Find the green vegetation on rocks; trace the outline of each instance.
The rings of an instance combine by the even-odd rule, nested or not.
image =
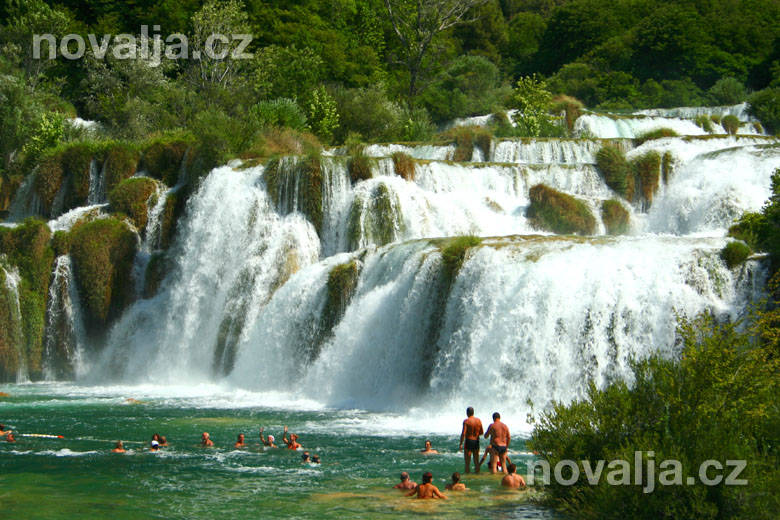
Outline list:
[[[148,299],[154,297],[157,293],[166,274],[168,269],[168,259],[165,252],[157,252],[152,255],[147,266],[144,280],[143,297]]]
[[[670,151],[666,151],[662,157],[662,177],[664,184],[667,184],[671,179],[673,173],[674,163],[674,156]]]
[[[633,199],[635,186],[631,166],[627,160],[622,150],[617,147],[606,144],[596,153],[596,165],[604,180],[608,187],[629,201]]]
[[[400,210],[400,203],[396,194],[384,182],[380,182],[367,194],[361,193],[356,195],[353,201],[348,218],[348,244],[349,250],[355,250],[367,244],[384,245],[397,240],[404,230],[403,216]]]
[[[71,241],[71,234],[66,231],[56,231],[51,238],[51,246],[56,257],[69,254]]]
[[[6,266],[0,264],[0,324],[3,324],[0,328],[0,381],[13,381],[20,364],[18,345],[22,345],[21,320],[17,306],[17,296],[8,286],[6,271]]]
[[[729,268],[733,268],[744,263],[751,253],[750,247],[742,241],[734,241],[728,243],[722,250],[720,254],[721,257]]]
[[[640,135],[634,140],[637,146],[639,146],[647,141],[671,137],[677,137],[680,135],[675,131],[668,128],[661,128],[649,131]]]
[[[731,135],[737,134],[741,125],[740,120],[735,116],[730,114],[723,117],[721,121],[721,124],[726,132]]]
[[[314,226],[318,233],[322,230],[322,178],[321,159],[319,154],[313,154],[305,157],[297,158],[273,159],[267,163],[264,176],[268,193],[281,212],[301,211]],[[297,207],[293,206],[297,200]]]
[[[492,134],[489,129],[479,126],[457,126],[441,134],[440,138],[452,140],[456,147],[452,160],[456,162],[468,162],[472,160],[475,146],[479,148],[485,158],[489,158],[492,140]]]
[[[161,221],[160,230],[160,242],[157,246],[162,249],[168,249],[172,243],[179,221],[185,210],[186,206],[186,199],[180,191],[170,191],[166,197],[165,205],[160,216]]]
[[[117,142],[112,142],[105,146],[103,152],[103,166],[105,169],[105,183],[106,191],[109,193],[123,181],[133,176],[137,170],[138,164],[138,153],[133,145],[127,143]]]
[[[573,131],[575,122],[580,116],[584,107],[583,103],[574,97],[564,95],[560,95],[552,98],[551,112],[554,114],[558,114],[563,113],[566,125],[569,132]]]
[[[128,216],[140,233],[144,231],[147,223],[149,207],[155,205],[157,201],[156,195],[159,186],[155,180],[145,177],[133,177],[123,181],[109,193],[109,202],[113,211],[118,213],[122,213]]]
[[[0,254],[5,254],[7,263],[18,270],[20,278],[18,289],[22,332],[21,351],[30,377],[35,378],[40,377],[45,324],[46,303],[54,254],[49,244],[51,233],[45,222],[29,218],[16,228],[0,228]],[[0,372],[7,372],[15,374],[17,367],[0,367]]]
[[[336,266],[330,270],[327,281],[326,290],[326,301],[322,312],[321,321],[321,327],[325,330],[330,331],[339,321],[342,317],[354,294],[358,282],[360,270],[357,260],[353,260]]]
[[[372,178],[371,167],[371,159],[364,154],[364,145],[356,144],[358,145],[349,146],[350,152],[350,157],[348,160],[347,166],[351,181],[354,184],[362,180],[366,180]]]
[[[780,132],[780,85],[775,84],[774,88],[768,88],[751,94],[748,99],[748,110],[751,115],[759,120],[764,128],[770,133],[773,134]]]
[[[51,216],[52,208],[54,200],[57,194],[62,187],[64,179],[64,174],[61,153],[54,153],[46,156],[39,162],[35,178],[35,191],[41,202],[45,216]]]
[[[635,184],[639,186],[641,194],[645,203],[645,209],[651,205],[653,200],[654,195],[659,186],[661,174],[661,167],[662,159],[659,153],[655,151],[650,151],[634,159],[631,163],[636,176],[636,180]]]
[[[185,155],[191,143],[184,139],[176,137],[171,138],[160,138],[152,140],[143,150],[141,163],[141,167],[151,176],[161,181],[168,186],[173,186],[177,184]]]
[[[480,237],[468,235],[446,240],[441,250],[441,255],[445,274],[450,283],[455,279],[464,262],[469,249],[479,246],[483,240]]]
[[[570,234],[591,235],[596,231],[596,221],[589,208],[584,202],[564,193],[558,191],[543,184],[539,184],[532,187],[529,193],[531,203],[528,208],[527,215],[532,225],[538,228],[560,234]]]
[[[137,236],[127,224],[120,219],[111,217],[76,225],[72,231],[71,254],[75,275],[85,314],[85,322],[91,333],[104,333],[109,322],[116,318],[132,300],[134,295],[134,284],[132,274],[132,269],[137,247]]]
[[[89,196],[90,178],[92,162],[95,158],[95,153],[96,147],[94,143],[88,142],[79,142],[64,148],[61,155],[61,161],[63,172],[67,177],[68,189],[68,193],[66,198],[67,208],[73,208],[78,207],[86,204]]]
[[[618,200],[605,200],[601,206],[601,212],[602,220],[606,228],[607,233],[611,235],[620,235],[625,233],[629,230],[630,218],[629,213]]]
[[[696,117],[695,122],[700,128],[709,133],[713,133],[714,129],[712,124],[712,120],[706,115],[700,115]]]
[[[407,180],[412,182],[415,177],[415,162],[413,158],[404,152],[397,151],[393,153],[391,157],[393,162],[395,174]]]

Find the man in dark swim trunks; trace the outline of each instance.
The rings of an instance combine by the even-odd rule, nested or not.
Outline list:
[[[465,471],[466,474],[470,473],[470,462],[473,457],[475,469],[475,473],[479,473],[480,467],[478,463],[479,451],[479,437],[484,433],[482,424],[479,418],[474,417],[474,411],[473,407],[467,407],[467,419],[463,421],[463,425],[460,440],[459,450],[464,449]]]
[[[485,438],[490,437],[492,449],[496,452],[497,456],[492,458],[490,464],[490,473],[495,475],[497,462],[501,464],[504,473],[508,474],[506,459],[507,452],[511,439],[509,429],[500,419],[500,414],[496,411],[493,415],[493,422],[484,434]]]

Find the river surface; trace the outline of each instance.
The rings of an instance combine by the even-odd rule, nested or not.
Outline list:
[[[0,385],[7,397],[0,397],[0,421],[17,433],[17,443],[0,442],[0,504],[4,517],[37,519],[108,518],[115,520],[130,518],[373,518],[421,517],[430,518],[556,518],[550,511],[534,504],[527,493],[501,491],[498,477],[485,473],[463,477],[469,492],[449,493],[450,501],[415,501],[392,489],[401,471],[408,471],[417,482],[424,471],[433,471],[435,484],[443,489],[452,471],[463,471],[462,454],[457,452],[460,418],[382,414],[351,410],[333,410],[302,401],[292,401],[284,408],[284,393],[255,394],[208,385],[193,387],[94,387],[57,384]],[[257,433],[261,425],[280,442],[284,425],[299,435],[304,448],[321,456],[322,465],[302,464],[301,454],[282,449],[262,449]],[[522,435],[514,437],[512,456],[523,474],[527,457]],[[166,436],[170,446],[155,454],[147,450],[153,432]],[[442,454],[425,457],[418,452],[428,438]],[[201,448],[198,441],[205,430],[215,442],[215,448]],[[119,437],[126,443],[127,454],[109,452]],[[246,433],[248,448],[233,449],[237,434]],[[524,423],[520,418],[505,418],[510,427]],[[33,437],[28,434],[63,435],[62,439]]]

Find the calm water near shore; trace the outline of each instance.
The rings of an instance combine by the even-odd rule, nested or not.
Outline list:
[[[526,493],[500,491],[498,477],[487,474],[463,477],[471,492],[451,495],[452,500],[423,502],[407,499],[390,488],[404,469],[417,481],[425,470],[433,471],[435,484],[443,489],[452,471],[463,471],[462,454],[457,452],[459,421],[455,418],[419,420],[409,416],[323,409],[300,402],[290,403],[290,409],[264,405],[262,396],[207,388],[154,391],[151,387],[82,387],[60,384],[0,385],[0,391],[11,395],[0,399],[0,421],[20,433],[17,444],[0,443],[0,506],[6,517],[52,519],[80,517],[121,519],[140,518],[386,518],[402,516],[436,518],[555,518],[548,510],[532,504]],[[261,448],[257,433],[261,424],[280,441],[284,424],[300,436],[303,447],[323,458],[322,466],[302,465],[299,453]],[[171,446],[159,453],[148,453],[148,442],[155,431],[167,437]],[[443,454],[425,457],[418,453],[427,438]],[[208,431],[217,446],[211,450],[198,446],[201,432]],[[129,453],[122,455],[109,453],[117,437],[124,440]],[[232,449],[238,432],[247,434],[248,449]],[[27,437],[23,434],[64,435],[63,439]],[[514,455],[523,474],[527,457]],[[517,436],[513,447],[518,451],[525,449]]]

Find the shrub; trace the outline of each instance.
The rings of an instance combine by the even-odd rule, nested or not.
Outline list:
[[[479,237],[475,236],[461,236],[447,241],[445,246],[441,250],[442,259],[445,275],[449,281],[454,280],[463,264],[467,251],[471,248],[479,246],[483,240]]]
[[[596,166],[608,186],[617,193],[628,200],[633,200],[634,194],[634,181],[631,167],[622,151],[615,146],[605,145],[596,153]]]
[[[659,129],[653,130],[645,133],[635,138],[635,142],[637,146],[639,146],[647,141],[670,137],[677,137],[680,135],[673,130],[668,128],[661,128]]]
[[[607,200],[602,202],[601,208],[602,220],[606,228],[608,234],[613,235],[620,235],[625,233],[629,230],[630,217],[628,212],[618,200]]]
[[[326,300],[321,317],[321,326],[323,330],[331,330],[341,319],[354,294],[359,278],[359,267],[357,261],[353,260],[333,267],[329,272],[326,287]]]
[[[64,173],[62,165],[62,157],[61,152],[56,152],[43,157],[37,168],[34,184],[35,191],[42,203],[45,216],[51,216],[53,202],[57,194],[63,185],[64,179]]]
[[[73,260],[74,272],[85,314],[85,324],[90,332],[98,333],[106,330],[106,325],[120,314],[127,304],[131,303],[134,293],[132,270],[137,244],[136,234],[121,220],[114,218],[105,218],[78,225],[72,231],[71,256]]]
[[[400,120],[401,120],[400,131],[395,137],[403,141],[425,141],[431,139],[436,132],[436,128],[427,112],[424,108],[404,108],[401,113]]]
[[[741,125],[740,120],[736,116],[728,114],[722,118],[721,123],[724,129],[728,134],[735,135],[738,131]]]
[[[123,213],[127,215],[131,220],[140,233],[146,228],[149,207],[156,204],[157,184],[154,180],[146,177],[134,177],[123,181],[109,193],[109,201],[112,208],[115,212]]]
[[[62,163],[63,171],[69,180],[69,186],[66,204],[68,208],[75,208],[86,204],[89,195],[91,166],[96,154],[96,146],[90,143],[80,142],[82,143],[75,143],[64,148],[62,154]]]
[[[712,124],[712,120],[708,116],[704,115],[700,115],[696,117],[695,122],[698,126],[708,133],[713,133],[714,129]]]
[[[710,117],[711,121],[719,125],[721,124],[721,116],[718,114],[712,114]]]
[[[489,159],[492,142],[492,134],[489,129],[479,126],[457,126],[439,135],[443,139],[452,140],[456,147],[452,160],[459,162],[467,162],[472,160],[474,147],[479,147],[482,152],[485,159]]]
[[[751,254],[751,250],[749,246],[743,242],[739,241],[734,241],[727,244],[722,250],[720,254],[721,257],[730,269],[742,264]]]
[[[401,127],[405,122],[402,118],[406,116],[398,105],[390,101],[383,90],[379,88],[368,88],[364,89],[338,89],[334,92],[340,123],[340,127],[336,133],[336,140],[344,143],[349,133],[356,133],[364,140],[368,142],[377,141],[388,141],[396,139],[401,131]]]
[[[767,88],[763,90],[755,92],[748,97],[748,112],[760,121],[762,125],[769,133],[774,134],[780,132],[780,86],[773,88]]]
[[[761,213],[757,213],[747,212],[733,225],[728,229],[728,236],[732,237],[747,244],[753,250],[764,250],[769,231],[766,216]]]
[[[53,235],[51,239],[51,247],[56,257],[66,255],[70,252],[71,237],[70,233],[65,231],[56,231]]]
[[[726,77],[719,80],[709,89],[708,94],[712,102],[718,105],[734,105],[743,102],[747,96],[747,92],[745,86],[738,80],[732,77]]]
[[[392,153],[392,158],[395,174],[401,177],[408,181],[413,181],[415,177],[415,163],[413,158],[407,154],[399,151]]]
[[[562,95],[552,98],[551,112],[556,115],[563,112],[567,128],[568,128],[569,132],[573,131],[575,121],[579,117],[584,106],[582,102],[570,96]]]
[[[286,127],[301,131],[305,129],[307,121],[306,116],[303,111],[294,100],[284,98],[280,98],[270,101],[263,101],[250,108],[250,116],[255,124],[260,128],[279,128]]]
[[[309,101],[307,105],[307,113],[308,127],[315,135],[326,143],[331,142],[337,129],[339,126],[340,116],[335,99],[326,91],[324,87],[319,87],[311,93]]]
[[[371,159],[362,153],[350,156],[348,163],[348,170],[351,182],[354,184],[362,180],[366,180],[372,178],[371,167]]]
[[[585,203],[571,196],[553,189],[543,184],[539,184],[532,187],[529,194],[531,202],[527,211],[527,216],[533,226],[559,234],[571,234],[590,235],[594,233],[596,228],[596,220]]]
[[[650,151],[636,158],[632,162],[632,167],[641,190],[642,196],[646,202],[647,208],[652,203],[654,195],[659,186],[661,171],[661,165],[662,159],[659,153],[655,151]]]

